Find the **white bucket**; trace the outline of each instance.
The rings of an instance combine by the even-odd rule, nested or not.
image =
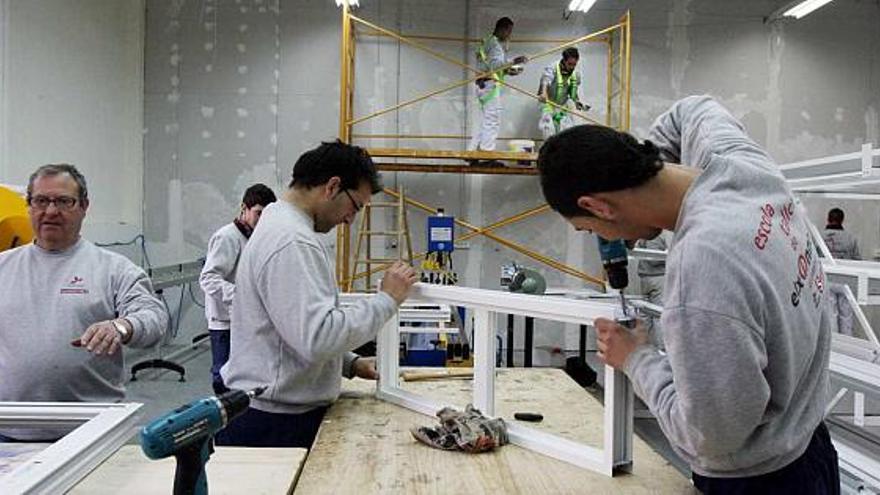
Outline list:
[[[509,152],[518,152],[533,153],[535,150],[535,140],[518,139],[508,141]],[[535,164],[530,161],[523,161],[509,161],[505,162],[506,165],[512,167],[531,167]]]

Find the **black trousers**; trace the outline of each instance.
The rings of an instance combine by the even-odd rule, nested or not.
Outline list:
[[[788,465],[776,471],[758,476],[741,478],[714,478],[706,477],[693,473],[694,486],[702,493],[707,495],[762,494],[782,495],[786,494],[809,495],[839,495],[840,485],[837,453],[832,443],[827,427],[823,421],[815,430],[808,447],[803,455]]]
[[[251,408],[234,420],[224,429],[217,433],[214,444],[222,446],[273,447],[288,447],[311,448],[328,407],[321,407],[301,414],[283,414],[266,412]]]

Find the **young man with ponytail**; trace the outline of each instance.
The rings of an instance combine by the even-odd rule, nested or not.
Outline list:
[[[676,451],[692,466],[694,485],[704,493],[839,494],[837,456],[822,418],[827,401],[829,352],[833,325],[825,278],[805,217],[773,160],[747,136],[741,123],[709,96],[682,99],[656,121],[646,142],[602,126],[577,126],[548,139],[538,156],[542,187],[548,203],[578,230],[593,232],[607,239],[649,239],[664,229],[675,232],[668,250],[663,319],[666,354],[660,353],[641,336],[606,319],[596,320],[599,358],[626,373]]]

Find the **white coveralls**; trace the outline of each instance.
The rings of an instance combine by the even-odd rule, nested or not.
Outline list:
[[[581,79],[575,70],[566,77],[560,69],[560,63],[556,63],[545,67],[541,79],[541,88],[546,87],[551,101],[559,106],[565,106],[569,100],[578,101],[577,95]],[[570,113],[547,104],[541,104],[541,116],[539,122],[539,128],[545,140],[553,135],[575,125]]]
[[[482,114],[481,126],[475,128],[469,147],[470,150],[494,151],[499,130],[502,110],[501,99],[501,85],[498,81],[504,81],[504,72],[495,70],[514,61],[507,58],[505,47],[494,35],[490,35],[479,46],[477,52],[478,69],[484,72],[495,71],[491,78],[483,80],[481,88],[478,83],[476,91],[476,95]]]

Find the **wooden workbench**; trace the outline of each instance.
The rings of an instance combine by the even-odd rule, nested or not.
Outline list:
[[[436,450],[416,442],[409,432],[410,427],[436,424],[436,419],[375,399],[372,393],[374,383],[360,380],[344,381],[343,388],[347,391],[329,411],[296,486],[296,494],[479,494],[672,494],[695,493],[689,481],[638,437],[634,438],[634,473],[609,478],[510,444],[490,453],[474,455]],[[511,422],[514,411],[541,412],[545,420],[533,426],[599,447],[602,433],[602,405],[560,370],[532,368],[498,370],[496,381],[497,413]],[[404,383],[404,388],[436,398],[447,397],[451,403],[464,406],[471,396],[472,381],[447,380],[443,381]]]
[[[215,447],[215,451],[206,466],[208,481],[208,490],[211,495],[281,495],[290,493],[307,453],[306,449],[290,448],[263,448]],[[166,494],[172,492],[175,468],[175,458],[170,458],[154,461],[147,459],[138,445],[125,445],[68,493],[76,495],[143,495]]]

